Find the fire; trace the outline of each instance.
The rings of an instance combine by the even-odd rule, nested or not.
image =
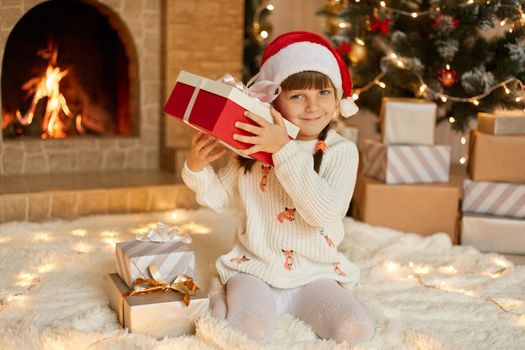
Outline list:
[[[59,86],[60,81],[68,74],[68,70],[62,70],[56,65],[57,57],[57,50],[53,49],[49,55],[49,51],[43,51],[42,55],[46,55],[50,57],[44,77],[38,78],[34,78],[25,83],[21,88],[31,93],[34,90],[31,106],[23,117],[19,110],[16,111],[16,116],[19,122],[23,125],[28,125],[32,123],[38,103],[47,99],[45,110],[42,120],[42,131],[41,138],[66,138],[65,128],[66,124],[61,120],[61,115],[70,120],[74,119],[76,128],[79,133],[84,133],[81,123],[81,115],[73,116],[67,104],[65,97],[60,91]]]

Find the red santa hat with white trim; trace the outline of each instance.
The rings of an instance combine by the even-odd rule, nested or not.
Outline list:
[[[267,47],[262,57],[260,71],[255,81],[270,81],[279,86],[286,78],[294,74],[305,71],[315,71],[325,74],[331,80],[335,87],[338,98],[341,99],[340,106],[341,115],[344,117],[350,117],[356,113],[358,109],[352,97],[352,80],[348,69],[344,61],[327,40],[320,36],[311,32],[297,31],[283,34],[274,39]],[[277,97],[276,94],[273,99]]]

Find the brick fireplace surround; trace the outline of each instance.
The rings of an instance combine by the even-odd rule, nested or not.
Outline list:
[[[138,70],[138,91],[135,97],[138,107],[137,119],[139,127],[135,136],[117,137],[85,137],[60,140],[18,139],[0,139],[0,223],[18,220],[38,221],[52,219],[69,219],[80,215],[152,211],[195,206],[194,195],[181,183],[180,169],[187,152],[191,136],[190,129],[165,116],[161,110],[180,70],[186,70],[216,79],[228,72],[239,78],[242,67],[244,0],[90,0],[84,2],[106,11],[129,32],[134,48]],[[0,0],[0,59],[3,58],[6,42],[12,29],[27,11],[42,2],[37,0]]]

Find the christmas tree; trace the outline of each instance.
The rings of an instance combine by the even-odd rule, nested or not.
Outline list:
[[[475,118],[478,112],[500,109],[524,109],[525,95],[524,89],[525,73],[525,14],[522,10],[525,0],[405,0],[399,1],[327,0],[327,6],[319,13],[327,17],[327,33],[351,69],[354,86],[354,97],[360,107],[369,109],[378,113],[382,97],[416,97],[434,100],[439,105],[438,122],[448,119],[457,131],[466,131],[470,119]]]

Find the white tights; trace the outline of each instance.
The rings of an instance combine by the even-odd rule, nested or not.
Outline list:
[[[272,337],[275,323],[278,317],[285,313],[289,313],[310,325],[317,335],[325,339],[332,339],[338,342],[346,341],[353,344],[370,339],[374,333],[375,318],[369,309],[353,297],[350,292],[339,285],[336,281],[328,279],[320,279],[298,288],[284,290],[271,287],[257,277],[248,274],[238,273],[228,281],[226,288],[226,296],[220,293],[211,296],[210,301],[213,316],[222,319],[226,319],[231,326],[258,342],[264,344]]]

